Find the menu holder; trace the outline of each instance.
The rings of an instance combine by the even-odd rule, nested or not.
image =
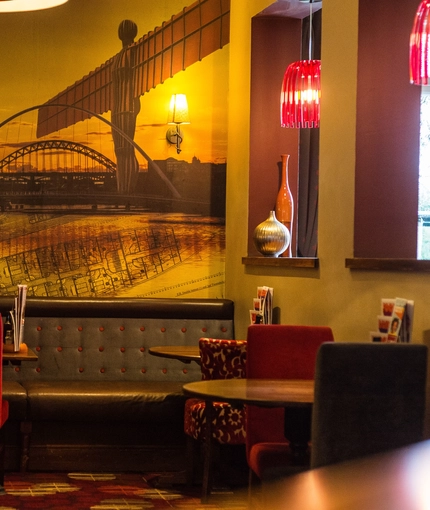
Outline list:
[[[10,315],[12,327],[11,331],[12,333],[12,338],[13,352],[19,352],[24,345],[23,342],[24,334],[25,312],[26,301],[27,293],[27,285],[18,285],[18,294],[14,300],[14,307],[12,311],[11,309]],[[10,352],[10,347],[5,348]],[[9,346],[11,344],[4,344]],[[2,331],[3,333],[3,326]]]
[[[273,308],[273,288],[263,286],[257,288],[257,298],[253,298],[253,310],[250,310],[250,320],[251,324],[272,324]]]
[[[378,330],[370,333],[371,341],[375,342],[392,343],[407,343],[411,342],[413,317],[414,313],[414,301],[396,297],[395,299],[381,299],[381,308],[380,315],[377,316]]]

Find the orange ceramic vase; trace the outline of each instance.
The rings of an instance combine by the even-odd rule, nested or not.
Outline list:
[[[288,249],[281,255],[284,257],[291,257],[291,248],[293,232],[292,232],[294,208],[293,197],[289,187],[288,174],[288,164],[290,155],[286,154],[281,154],[281,169],[282,173],[281,178],[281,183],[277,197],[275,210],[277,219],[287,227],[290,233],[291,240]]]

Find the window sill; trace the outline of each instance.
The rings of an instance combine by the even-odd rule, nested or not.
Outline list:
[[[242,257],[242,264],[249,266],[283,267],[296,268],[317,268],[319,263],[319,258],[299,257]]]
[[[345,261],[345,267],[350,269],[384,271],[398,271],[421,272],[430,272],[430,260],[406,259],[371,258],[347,258]]]

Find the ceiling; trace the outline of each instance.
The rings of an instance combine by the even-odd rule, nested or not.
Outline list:
[[[298,18],[302,19],[310,15],[310,9],[309,0],[278,0],[266,8],[257,15],[260,16],[276,16]],[[322,0],[315,0],[312,4],[312,12],[316,12],[322,8]]]

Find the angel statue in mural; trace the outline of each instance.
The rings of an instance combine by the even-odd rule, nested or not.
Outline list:
[[[117,161],[117,189],[120,194],[131,194],[137,181],[139,167],[133,143],[136,126],[136,120],[140,110],[140,96],[211,53],[221,48],[229,42],[229,20],[230,0],[198,0],[152,31],[135,41],[138,29],[134,21],[124,20],[119,24],[118,35],[123,45],[120,52],[75,83],[46,102],[39,110],[37,136],[41,137],[96,115],[102,115],[110,110],[115,153]],[[142,150],[141,152],[167,185],[174,196],[178,196],[177,191],[159,168]]]
[[[114,57],[112,68],[112,85],[113,93],[111,123],[119,129],[112,131],[117,162],[117,184],[119,193],[129,193],[134,187],[137,180],[139,169],[134,147],[120,133],[125,133],[130,139],[134,140],[137,116],[140,110],[140,98],[134,91],[134,74],[136,55],[136,48],[133,43],[138,31],[137,25],[132,20],[123,20],[119,26],[118,35],[124,48]]]

